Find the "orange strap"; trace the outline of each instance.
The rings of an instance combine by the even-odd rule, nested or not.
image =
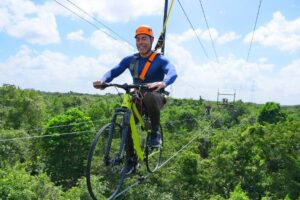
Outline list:
[[[155,58],[158,53],[157,52],[153,52],[144,66],[142,71],[139,77],[140,80],[144,80],[145,78],[145,76],[152,62]]]

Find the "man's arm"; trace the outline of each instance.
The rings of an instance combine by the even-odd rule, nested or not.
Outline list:
[[[128,68],[130,61],[129,61],[132,56],[128,56],[123,59],[122,60],[120,63],[110,70],[104,74],[102,78],[99,80],[102,82],[110,82],[115,78],[119,76],[121,74]]]
[[[165,77],[163,82],[167,85],[166,86],[170,85],[170,84],[174,83],[177,77],[177,73],[175,67],[168,59],[164,58],[164,62],[163,69],[165,73]]]
[[[125,71],[128,67],[132,56],[127,56],[117,65],[113,68],[104,74],[102,78],[99,80],[93,82],[93,86],[97,89],[105,89],[102,86],[102,84],[106,82],[110,82],[115,78],[117,77]]]
[[[163,70],[165,74],[165,77],[163,81],[155,82],[147,84],[147,86],[151,89],[155,88],[155,91],[157,91],[164,88],[173,83],[174,83],[177,77],[176,69],[175,69],[174,65],[169,62],[169,60],[164,57],[162,57],[162,62]]]

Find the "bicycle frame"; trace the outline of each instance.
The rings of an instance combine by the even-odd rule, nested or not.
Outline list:
[[[98,184],[94,185],[91,181],[91,175],[98,175],[99,166],[104,166],[100,168],[104,174],[103,175],[107,180],[108,186],[107,191],[110,195],[109,200],[117,197],[127,175],[127,170],[134,158],[131,157],[131,149],[124,149],[127,148],[132,148],[136,155],[137,161],[145,161],[148,172],[153,173],[158,169],[162,156],[163,147],[152,147],[149,143],[150,129],[151,125],[148,125],[148,120],[144,119],[138,110],[136,105],[132,100],[132,94],[129,89],[147,90],[149,88],[145,85],[109,84],[105,84],[105,88],[112,86],[121,88],[126,91],[124,95],[122,104],[116,108],[110,123],[103,126],[98,132],[91,146],[88,156],[86,174],[88,191],[93,199],[98,199],[92,189],[98,187]],[[127,137],[131,137],[133,143],[128,146],[128,142],[132,143]],[[160,125],[161,133],[161,138],[163,142],[163,133]],[[141,126],[141,131],[137,130],[137,125]],[[103,163],[100,163],[103,157]]]
[[[145,129],[144,121],[143,121],[142,117],[139,112],[135,104],[131,101],[131,97],[130,94],[126,93],[125,92],[123,99],[122,105],[120,105],[124,108],[126,108],[130,111],[130,121],[131,135],[133,142],[133,146],[136,153],[137,157],[138,160],[143,161],[144,159],[144,152],[142,148],[141,149],[140,141],[135,121],[134,116],[138,119],[138,121],[141,125],[143,131],[141,132],[146,132]]]

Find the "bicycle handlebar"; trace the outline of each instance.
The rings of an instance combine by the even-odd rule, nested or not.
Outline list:
[[[151,89],[145,84],[123,84],[107,83],[102,83],[102,87],[104,88],[109,87],[117,87],[123,89],[127,92],[129,92],[130,89],[138,89],[146,91],[155,91]],[[161,93],[162,93],[168,96],[169,94],[169,92],[164,90],[165,89],[161,89],[159,90],[157,91]]]

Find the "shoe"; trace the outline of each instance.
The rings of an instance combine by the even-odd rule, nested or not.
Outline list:
[[[138,166],[138,161],[137,163],[136,158],[129,158],[129,159],[124,169],[126,174],[127,175],[128,175],[134,172],[135,170]]]
[[[152,131],[150,136],[149,145],[152,147],[158,147],[162,144],[161,135],[159,131]]]

